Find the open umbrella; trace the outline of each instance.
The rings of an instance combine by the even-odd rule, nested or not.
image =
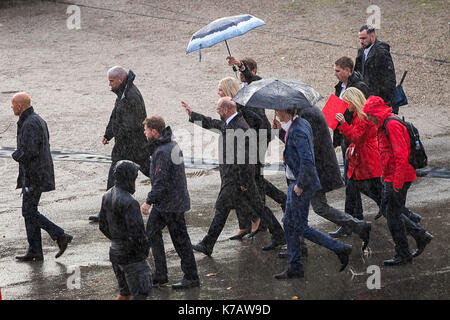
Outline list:
[[[243,87],[233,98],[232,100],[244,106],[251,107],[280,110],[289,109],[297,109],[308,108],[317,103],[322,97],[315,89],[306,84],[294,79],[281,79],[269,78],[253,82],[247,86]]]
[[[218,19],[210,23],[195,33],[193,34],[186,50],[186,54],[198,50],[200,62],[201,60],[201,49],[209,47],[221,42],[225,41],[229,55],[231,56],[231,54],[226,40],[235,37],[242,35],[255,28],[265,24],[263,21],[249,14],[242,15],[232,16]]]

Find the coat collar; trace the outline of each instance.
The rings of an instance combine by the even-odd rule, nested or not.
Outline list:
[[[20,116],[18,122],[17,121],[18,126],[21,126],[24,122],[30,115],[34,113],[34,109],[31,105],[31,107],[24,111]]]

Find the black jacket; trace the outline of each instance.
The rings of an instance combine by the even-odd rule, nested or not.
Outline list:
[[[188,121],[201,125],[204,129],[213,130],[217,130],[221,133],[219,149],[219,167],[221,179],[221,188],[228,184],[234,184],[238,188],[242,186],[248,189],[254,181],[254,165],[257,163],[249,164],[249,144],[247,139],[244,144],[235,143],[236,141],[231,145],[234,151],[232,160],[227,162],[227,133],[231,134],[240,129],[244,131],[250,128],[240,112],[239,114],[232,119],[227,126],[224,121],[210,118],[193,111]],[[238,162],[238,157],[242,156],[245,160],[243,163]]]
[[[103,196],[101,208],[99,215],[99,228],[104,235],[112,241],[110,252],[110,262],[125,265],[132,263],[142,261],[148,257],[150,245],[146,234],[139,204],[132,195],[135,191],[135,183],[138,173],[138,169],[136,165],[129,161],[119,161],[116,166],[114,174],[115,180],[115,186],[108,190]]]
[[[137,163],[143,167],[148,167],[148,162],[147,141],[144,132],[143,122],[147,115],[143,98],[139,90],[133,83],[135,77],[134,73],[130,70],[128,75],[119,88],[113,91],[117,96],[114,108],[110,117],[104,136],[108,141],[115,137],[115,144],[112,153],[112,162],[126,159]]]
[[[43,192],[55,190],[55,179],[53,162],[50,149],[49,138],[49,133],[46,122],[37,114],[34,111],[33,106],[22,113],[17,124],[17,149],[12,155],[13,159],[19,163],[19,173],[17,181],[17,188],[30,187],[37,189]]]
[[[367,98],[372,94],[367,84],[363,81],[360,73],[356,71],[348,78],[347,88],[354,87],[360,90],[364,95]],[[343,138],[344,140],[344,148],[347,148],[350,143],[338,130],[339,124],[333,132],[333,145],[335,148],[342,145]],[[353,113],[346,109],[344,115],[346,122],[350,125],[353,119]],[[342,89],[342,82],[338,82],[338,83],[335,87],[335,95],[339,97],[341,93]]]
[[[244,71],[241,72],[244,76],[246,80],[246,83],[249,84],[254,81],[257,81],[262,79],[261,77],[257,75],[253,75],[251,71],[247,67],[245,62],[242,62],[244,66]]]
[[[257,146],[258,158],[258,162],[262,167],[265,162],[265,154],[267,149],[270,142],[273,138],[272,132],[271,125],[265,113],[265,109],[258,108],[252,107],[245,107],[237,103],[237,108],[238,112],[242,114],[249,127],[255,130],[257,135],[257,141],[256,139]],[[266,140],[266,144],[262,145],[260,143],[261,138]]]
[[[322,189],[325,192],[331,191],[339,188],[343,186],[343,182],[341,176],[336,154],[334,150],[331,137],[326,120],[321,110],[315,106],[311,106],[300,111],[299,115],[310,123],[313,132],[315,164]],[[279,133],[279,137],[284,143],[284,137],[286,132],[282,129]]]
[[[172,132],[170,127],[166,127],[159,138],[150,144],[150,177],[152,188],[147,197],[146,204],[152,204],[157,211],[174,213],[190,211],[190,199],[187,187],[187,182],[183,154],[180,148],[176,142],[172,140]]]
[[[380,96],[386,103],[391,101],[393,97],[396,84],[396,79],[394,65],[390,52],[390,47],[387,43],[377,40],[376,40],[368,54],[367,58],[364,64],[364,72],[362,72],[362,65],[364,53],[364,49],[359,47],[355,63],[355,70],[362,74],[364,80],[371,90],[371,95]]]

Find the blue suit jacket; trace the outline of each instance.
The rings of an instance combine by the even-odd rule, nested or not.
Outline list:
[[[314,145],[312,129],[308,121],[301,118],[297,118],[293,122],[287,134],[286,143],[284,153],[284,160],[296,178],[296,185],[306,192],[313,194],[317,191],[322,189],[315,166],[314,149]]]

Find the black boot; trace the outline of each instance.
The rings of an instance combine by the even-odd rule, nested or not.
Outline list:
[[[69,235],[64,233],[64,234],[60,236],[57,240],[58,248],[59,246],[59,251],[55,256],[55,258],[59,258],[65,251],[67,248],[68,244],[72,241],[73,237],[74,236]]]
[[[200,252],[208,256],[211,256],[212,252],[212,249],[207,248],[207,246],[201,242],[197,243],[199,244],[193,245],[192,244],[192,249],[196,251]]]
[[[430,243],[433,238],[433,236],[427,232],[425,232],[425,233],[421,239],[417,241],[416,240],[417,246],[417,250],[413,253],[413,257],[417,257],[418,256],[423,252],[425,247]]]
[[[394,266],[401,265],[409,263],[412,263],[412,257],[404,258],[398,257],[400,256],[395,256],[393,259],[387,260],[384,261],[384,265],[387,266]]]
[[[296,278],[304,278],[304,272],[303,270],[297,271],[293,271],[288,269],[288,270],[285,271],[281,273],[274,275],[274,278],[279,279],[277,280]]]
[[[44,259],[43,255],[42,253],[38,253],[28,252],[23,256],[17,256],[15,257],[18,261],[23,262],[39,261],[43,261]]]
[[[345,269],[348,264],[350,255],[352,250],[352,246],[350,245],[344,244],[344,249],[339,253],[337,253],[337,255],[341,263],[341,267],[339,271],[340,272],[341,272]]]
[[[337,238],[351,236],[352,234],[352,232],[346,231],[344,227],[340,227],[337,231],[333,232],[329,232],[329,235],[334,238]]]

